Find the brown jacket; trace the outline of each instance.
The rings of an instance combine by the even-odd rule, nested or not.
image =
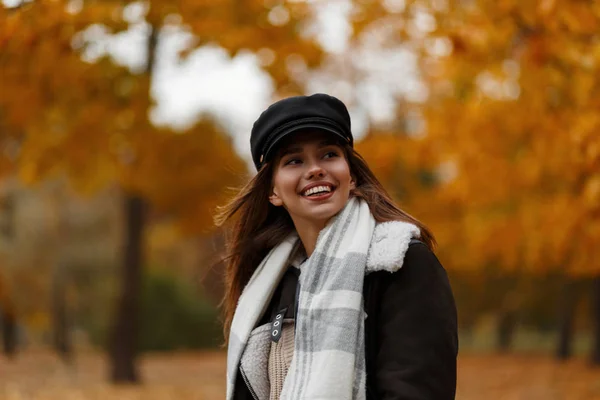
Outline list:
[[[413,239],[406,254],[402,268],[395,272],[379,271],[368,274],[365,278],[363,293],[367,318],[365,322],[365,343],[367,386],[367,399],[372,400],[449,400],[455,398],[456,380],[456,361],[458,348],[456,307],[446,272],[436,257],[424,243]],[[295,295],[297,276],[294,268],[290,268],[275,294],[260,323],[268,321],[274,310],[279,310],[282,303],[289,302]],[[253,400],[252,393],[238,372],[234,396],[234,400]]]

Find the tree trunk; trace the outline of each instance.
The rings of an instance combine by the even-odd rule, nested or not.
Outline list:
[[[4,354],[9,358],[15,355],[17,347],[16,316],[14,307],[11,301],[10,293],[4,276],[0,276],[0,321],[2,337],[2,349]],[[0,236],[9,243],[13,242],[15,224],[14,222],[15,210],[15,203],[14,194],[8,192],[2,199],[0,203]]]
[[[563,295],[560,300],[559,309],[559,336],[556,351],[556,358],[560,360],[566,360],[572,356],[572,344],[574,329],[574,323],[575,311],[579,296],[578,297],[577,282],[565,277],[566,281],[563,287]]]
[[[120,298],[118,301],[111,341],[111,380],[116,383],[130,383],[137,382],[139,378],[135,363],[137,352],[139,306],[139,299],[142,274],[143,259],[142,255],[143,247],[143,234],[145,222],[145,201],[140,197],[132,195],[126,195],[125,200],[126,230],[123,266],[122,267],[122,285]]]
[[[0,324],[2,340],[2,351],[9,358],[15,355],[17,347],[16,314],[15,309],[12,303],[7,283],[2,275],[0,275]]]
[[[514,289],[504,292],[498,313],[496,340],[496,347],[499,352],[508,352],[513,344],[513,340],[518,320],[519,311],[523,302],[523,294],[528,285],[528,281],[521,274],[512,276],[507,275],[500,279],[504,285],[514,285]]]
[[[125,197],[125,205],[126,231],[122,277],[122,289],[115,316],[115,320],[112,333],[110,354],[112,367],[111,380],[116,383],[131,383],[138,382],[139,378],[135,365],[138,345],[138,334],[139,302],[143,265],[143,238],[146,216],[146,202],[142,197],[128,193]],[[147,63],[145,72],[151,82],[155,64],[159,29],[151,23],[147,46]],[[147,97],[151,97],[150,91]]]
[[[68,314],[66,302],[65,271],[64,265],[59,264],[54,274],[52,289],[52,309],[53,329],[54,333],[53,338],[54,346],[59,356],[67,363],[72,362],[72,346],[68,320]]]
[[[516,317],[514,311],[507,310],[500,313],[497,328],[497,347],[500,352],[508,352],[512,345],[516,323]]]
[[[1,321],[2,323],[2,338],[3,352],[7,357],[12,358],[16,353],[17,343],[16,318],[12,312],[2,309]]]
[[[592,300],[591,315],[593,319],[592,323],[593,329],[592,342],[592,350],[590,360],[592,364],[596,366],[600,364],[600,276],[596,276],[593,278],[592,289],[593,291],[592,296]]]

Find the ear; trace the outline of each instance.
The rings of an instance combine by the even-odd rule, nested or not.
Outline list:
[[[277,195],[275,191],[273,191],[273,193],[269,196],[269,200],[271,204],[278,207],[283,205],[283,202],[281,198]]]
[[[356,189],[356,183],[354,178],[352,176],[350,182],[349,186],[350,190],[352,190]]]

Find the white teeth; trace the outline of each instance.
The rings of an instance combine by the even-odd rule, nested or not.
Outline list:
[[[318,186],[309,189],[302,195],[307,196],[308,196],[315,193],[322,192],[331,192],[331,187],[325,186]]]

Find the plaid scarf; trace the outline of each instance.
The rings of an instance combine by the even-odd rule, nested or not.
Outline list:
[[[297,319],[294,355],[281,394],[281,400],[296,399],[365,399],[366,374],[365,370],[364,337],[363,282],[369,265],[373,265],[373,270],[386,269],[391,271],[400,267],[410,239],[419,236],[419,230],[415,225],[399,222],[387,222],[381,235],[375,229],[376,223],[365,200],[350,197],[343,210],[335,216],[319,234],[315,250],[302,268]],[[233,320],[230,334],[227,365],[227,400],[232,399],[241,356],[251,332],[267,307],[271,297],[289,264],[291,253],[298,239],[297,234],[293,234],[271,250],[259,266],[242,293]],[[403,237],[402,241],[394,245],[394,251],[378,249],[372,254],[371,245],[373,241],[385,242],[390,230],[394,231],[393,240]]]

